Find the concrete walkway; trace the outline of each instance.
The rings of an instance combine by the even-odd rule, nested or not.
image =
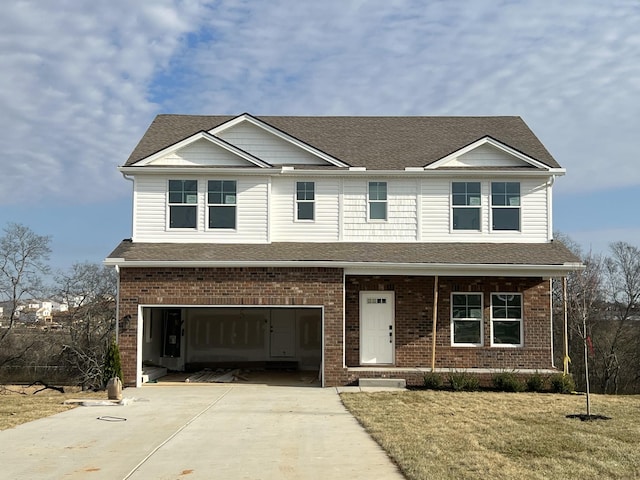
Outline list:
[[[350,479],[404,479],[386,455],[343,407],[335,389],[254,385],[199,385],[163,386],[156,385],[124,390],[128,405],[82,407],[0,432],[0,479],[131,479],[135,480],[166,479]]]

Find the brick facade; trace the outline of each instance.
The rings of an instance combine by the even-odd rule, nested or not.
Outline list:
[[[489,277],[470,278],[458,277],[439,277],[438,310],[436,341],[436,368],[523,369],[547,369],[552,367],[549,281],[538,278],[511,278]],[[433,294],[434,277],[382,276],[346,276],[345,322],[346,338],[346,366],[351,367],[360,366],[359,338],[360,334],[359,291],[395,291],[395,366],[400,368],[431,367],[432,352]],[[483,347],[451,347],[451,329],[450,304],[452,292],[483,292]],[[523,293],[523,347],[491,347],[490,296],[492,292]]]
[[[393,291],[395,295],[395,368],[431,367],[433,292],[434,278],[417,276],[347,276],[343,289],[343,270],[328,268],[121,268],[120,273],[120,318],[131,317],[128,328],[120,331],[119,340],[126,385],[135,385],[136,379],[138,305],[171,305],[324,306],[324,379],[327,386],[341,385],[356,382],[358,377],[385,376],[381,373],[363,372],[351,373],[343,365],[343,345],[347,368],[359,366],[360,321],[359,316],[359,291]],[[551,343],[549,282],[544,279],[483,277],[478,278],[440,277],[436,345],[436,368],[519,369],[551,369]],[[490,347],[490,296],[491,292],[511,292],[523,294],[524,309],[523,348]],[[484,347],[451,347],[450,304],[451,291],[483,293]],[[343,302],[344,306],[345,331],[343,337]]]
[[[135,385],[137,351],[136,346],[138,305],[203,305],[290,306],[313,305],[324,306],[325,362],[325,385],[337,385],[345,383],[346,374],[343,364],[343,276],[342,269],[318,268],[122,268],[120,272],[120,318],[130,315],[129,328],[120,332],[119,342],[126,385]]]

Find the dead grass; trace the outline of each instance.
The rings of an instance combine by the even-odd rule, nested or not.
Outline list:
[[[0,430],[10,429],[18,425],[74,408],[74,405],[63,405],[64,401],[70,399],[96,398],[107,399],[107,392],[82,392],[77,388],[66,387],[64,394],[51,390],[47,390],[34,394],[33,392],[41,387],[4,386],[0,385]]]
[[[640,396],[592,396],[592,413],[609,416],[613,419],[587,422],[566,418],[566,414],[585,413],[585,400],[583,396],[544,394],[477,392],[412,391],[408,392],[346,393],[341,395],[345,405],[397,463],[410,480],[454,478],[461,479],[491,478],[496,479],[596,478],[640,478]]]

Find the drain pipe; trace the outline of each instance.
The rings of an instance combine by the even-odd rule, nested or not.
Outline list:
[[[567,303],[568,299],[567,290],[567,278],[565,275],[563,278],[563,287],[564,327],[564,347],[563,370],[563,374],[565,375],[569,374],[569,364],[570,362],[568,342],[568,307]]]
[[[435,275],[434,279],[433,306],[433,312],[432,335],[432,351],[431,372],[435,372],[436,352],[436,335],[438,303],[438,275]]]

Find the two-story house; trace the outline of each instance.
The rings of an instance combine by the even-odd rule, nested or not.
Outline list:
[[[526,373],[553,368],[551,280],[579,267],[579,259],[552,238],[552,191],[555,179],[565,173],[520,117],[266,117],[244,114],[237,116],[159,115],[119,171],[133,184],[133,232],[104,261],[119,268],[119,341],[127,385],[140,384],[143,361],[187,372],[207,366],[255,366],[275,362],[319,372],[324,386],[353,383],[364,377],[405,378],[408,383],[420,383],[425,372],[467,369],[482,374],[508,369]]]

